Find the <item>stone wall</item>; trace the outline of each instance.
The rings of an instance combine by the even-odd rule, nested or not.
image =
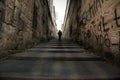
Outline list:
[[[73,0],[71,0],[71,4],[69,6],[68,18],[66,21],[66,23],[64,23],[67,28],[67,29],[64,30],[65,33],[69,33],[72,32],[71,35],[74,31],[76,33],[71,36],[74,37],[75,37],[76,41],[81,41],[86,43],[86,44],[91,46],[95,50],[101,51],[105,52],[102,54],[101,52],[100,55],[102,55],[104,57],[108,58],[112,60],[116,60],[120,58],[120,57],[118,58],[119,54],[120,56],[120,0],[80,0],[76,3],[80,3],[77,5],[76,6],[74,2],[73,4]],[[65,34],[65,37],[69,37],[67,36]],[[70,6],[75,6],[73,7]],[[72,9],[71,11],[69,10]],[[71,13],[71,16],[69,16],[70,15]],[[77,28],[76,26],[77,23]],[[71,27],[72,24],[72,29]],[[72,20],[69,20],[70,19]],[[69,36],[70,38],[70,35]]]
[[[46,0],[0,0],[0,50],[18,49],[26,49],[24,48],[32,46],[42,41],[47,41],[51,35],[49,35],[50,33],[49,23],[50,24],[52,23],[51,14],[49,8],[48,1]],[[55,25],[50,25],[53,26]]]
[[[92,46],[97,49],[100,49],[106,52],[107,53],[102,55],[107,57],[111,55],[117,56],[115,55],[119,54],[120,50],[120,34],[119,21],[120,7],[119,3],[120,5],[120,0],[90,0],[88,1],[83,1],[81,7],[81,13],[80,17],[81,17],[80,23],[81,27],[80,29],[81,39],[88,43]]]
[[[77,30],[78,23],[77,19],[79,18],[78,15],[79,14],[78,10],[80,10],[79,6],[80,7],[81,0],[75,0],[77,1],[71,0],[67,0],[66,12],[65,15],[64,22],[62,27],[63,33],[63,38],[66,39],[75,39],[75,38],[77,34],[76,32],[80,32],[78,31]]]
[[[48,0],[49,4],[50,12],[51,12],[52,18],[53,23],[50,23],[50,26],[52,27],[50,27],[52,38],[57,38],[57,28],[56,19],[55,10],[55,6],[53,4],[53,0]],[[53,27],[53,25],[54,25],[54,26]]]

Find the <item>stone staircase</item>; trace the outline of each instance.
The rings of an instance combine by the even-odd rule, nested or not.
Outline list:
[[[112,65],[105,62],[101,57],[94,55],[92,54],[94,53],[89,52],[80,46],[76,45],[78,44],[71,43],[68,41],[64,41],[58,42],[57,40],[53,40],[53,41],[46,43],[42,43],[37,46],[34,46],[33,48],[25,50],[25,52],[17,53],[9,56],[8,59],[4,60],[5,61],[0,62],[0,80],[120,80],[120,69]]]

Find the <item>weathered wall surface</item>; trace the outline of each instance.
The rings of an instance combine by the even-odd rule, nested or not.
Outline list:
[[[49,4],[50,11],[52,16],[51,15],[53,23],[50,23],[50,28],[48,28],[52,31],[50,32],[52,37],[53,38],[57,38],[57,28],[56,19],[55,10],[55,6],[53,4],[53,0],[48,0]],[[53,25],[54,25],[54,26],[53,27]]]
[[[50,24],[52,23],[51,14],[49,8],[48,1],[46,0],[0,0],[0,50],[6,49],[4,50],[13,49],[20,49],[28,47],[33,45],[39,42],[44,40],[48,40],[51,35],[49,35],[50,33],[49,23]],[[55,25],[50,25],[53,26]]]
[[[79,12],[78,12],[80,9],[81,4],[80,6],[81,2],[81,0],[75,0],[77,1],[71,0],[67,0],[67,4],[65,16],[64,21],[62,28],[63,32],[63,38],[66,39],[75,39],[76,35],[77,37],[77,32],[80,32],[76,30],[79,30],[77,29],[78,27],[77,28],[78,24],[78,23],[77,19],[80,18],[78,16]]]
[[[115,55],[119,54],[120,50],[120,34],[119,21],[120,7],[119,3],[120,5],[120,0],[90,0],[88,1],[83,1],[81,7],[81,13],[80,17],[81,17],[80,23],[81,27],[80,29],[81,35],[82,40],[83,40],[88,43],[92,46],[97,49],[100,49],[108,53],[104,54],[106,55],[102,54],[107,57],[111,55],[117,56]]]
[[[76,6],[77,11],[75,15],[73,12],[72,11],[74,11],[75,11],[75,8],[70,7],[73,6],[75,6],[75,4],[73,3],[70,4],[69,8],[73,10],[71,11],[70,11],[69,9],[68,17],[69,16],[69,18],[73,18],[71,21],[67,19],[68,22],[66,23],[67,25],[66,26],[68,29],[67,28],[64,32],[66,33],[72,31],[72,33],[75,32],[77,32],[71,36],[73,37],[78,36],[74,39],[82,41],[88,44],[93,47],[93,48],[97,50],[103,51],[106,53],[102,54],[101,52],[101,55],[111,59],[116,59],[116,60],[120,58],[120,57],[118,58],[119,54],[120,56],[120,0],[80,0],[78,1],[79,5],[80,6],[76,5]],[[77,27],[75,31],[74,28],[73,30],[74,26],[76,27],[76,24],[77,22]],[[70,28],[72,24],[73,28],[70,30],[67,30],[70,29]],[[73,13],[71,16],[70,16],[69,15],[69,14]],[[77,19],[74,20],[74,18],[75,18]],[[71,0],[72,3],[73,0]],[[67,24],[67,23],[69,23],[69,25]],[[69,36],[70,38],[70,35]]]

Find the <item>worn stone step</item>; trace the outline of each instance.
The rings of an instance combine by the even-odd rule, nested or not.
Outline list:
[[[46,50],[51,51],[60,51],[58,50],[69,51],[67,50],[72,51],[79,51],[84,50],[85,52],[85,49],[81,48],[75,48],[69,49],[71,48],[33,48],[29,49],[26,50],[39,50],[48,51]]]
[[[0,62],[0,80],[44,80],[42,79],[47,80],[51,79],[52,80],[119,80],[120,78],[120,69],[107,63],[106,63],[99,61],[57,61],[45,60],[41,61],[27,60],[5,60],[7,61]]]
[[[70,50],[72,51],[66,50],[54,50],[56,51],[52,50],[54,51],[50,50],[27,50],[24,52],[47,52],[54,53],[52,52],[57,53],[70,53],[68,52],[75,53],[79,53],[86,52],[84,50],[78,51]]]
[[[9,59],[13,59],[28,60],[62,60],[65,61],[63,60],[70,61],[96,61],[103,60],[101,57],[93,55],[94,54],[80,53],[48,53],[34,52],[24,52],[22,53],[17,53],[13,55],[10,56]]]
[[[80,49],[82,47],[80,46],[35,46],[35,48],[62,48],[63,50],[63,48],[76,49]]]
[[[65,53],[82,53],[87,52],[85,50],[77,51],[71,50],[73,51],[67,50],[63,51],[65,50],[9,50],[9,52],[11,52],[12,54],[12,52],[16,53],[25,52],[29,52],[27,53],[31,52],[40,53],[40,52],[45,53],[62,53],[60,54]]]
[[[43,45],[50,46],[79,46],[76,44],[68,43],[70,44],[66,43],[68,44],[63,43],[65,44],[61,43],[60,44],[54,43],[56,44],[52,43],[48,43],[48,44],[37,45],[40,46],[45,46]]]
[[[103,61],[105,60],[101,58],[97,58],[93,57],[94,58],[90,57],[92,58],[88,57],[85,58],[81,57],[19,57],[11,56],[13,57],[9,57],[8,59],[12,59],[21,60],[54,60],[59,61],[57,60],[62,61]]]
[[[16,54],[12,54],[7,60],[0,62],[0,80],[118,80],[116,79],[120,80],[120,69],[116,67],[104,62],[102,58],[98,56],[96,56],[87,51],[81,47],[80,47],[75,44],[63,43],[52,41],[54,42],[49,43],[45,43],[41,45],[36,46],[33,48],[25,50],[25,52],[17,53],[16,51]]]
[[[48,48],[46,49],[44,48],[34,48],[26,50],[26,52],[62,52],[60,53],[64,52],[62,53],[68,52],[72,53],[73,52],[85,52],[87,50],[83,49],[67,49],[69,48],[65,49],[56,49],[50,48],[52,49]]]
[[[120,80],[119,74],[118,76],[113,76],[115,77],[112,76],[108,76],[108,77],[101,75],[103,76],[92,75],[88,76],[90,75],[87,76],[81,75],[82,76],[78,75],[64,76],[52,76],[40,74],[30,73],[33,75],[27,75],[29,74],[25,75],[27,74],[22,74],[22,75],[18,73],[9,74],[5,73],[3,73],[0,79],[1,80]],[[3,75],[5,75],[10,75],[7,77]]]

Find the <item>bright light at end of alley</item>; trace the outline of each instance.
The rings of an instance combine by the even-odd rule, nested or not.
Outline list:
[[[52,0],[55,2],[53,2],[55,6],[56,17],[57,29],[60,30],[61,30],[61,29],[64,19],[65,12],[67,0]]]

